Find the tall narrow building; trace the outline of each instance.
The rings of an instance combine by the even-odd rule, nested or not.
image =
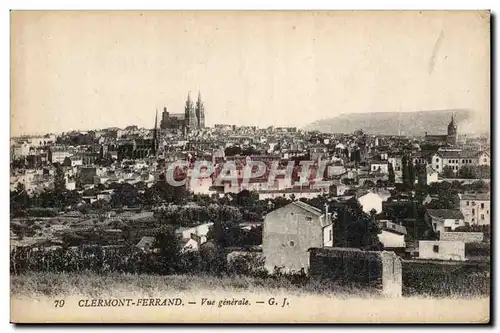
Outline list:
[[[205,128],[205,117],[204,106],[201,98],[201,94],[199,91],[198,96],[198,97],[196,105],[196,116],[198,124],[197,125],[198,129],[202,129]]]
[[[187,131],[196,130],[197,128],[198,122],[196,116],[194,107],[193,103],[191,99],[190,93],[188,93],[188,95],[185,107],[185,126],[187,127]]]

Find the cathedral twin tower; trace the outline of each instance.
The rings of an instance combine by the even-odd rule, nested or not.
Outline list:
[[[201,99],[201,94],[199,91],[197,100],[195,108],[193,105],[193,102],[191,101],[190,92],[188,95],[185,107],[185,118],[189,128],[192,129],[201,129],[205,127],[205,120],[204,107],[203,103]]]
[[[188,94],[185,106],[184,113],[170,114],[165,106],[162,115],[161,125],[160,125],[161,129],[182,130],[183,132],[187,132],[191,131],[205,128],[205,112],[203,103],[201,98],[201,94],[198,92],[198,98],[195,105],[191,99],[190,92]]]

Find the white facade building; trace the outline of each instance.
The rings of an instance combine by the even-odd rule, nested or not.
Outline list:
[[[464,222],[473,225],[490,225],[491,221],[490,208],[490,194],[460,194],[460,210],[464,217]]]

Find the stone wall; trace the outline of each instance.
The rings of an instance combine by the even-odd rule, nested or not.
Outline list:
[[[377,290],[383,295],[390,297],[400,297],[402,292],[402,275],[401,260],[393,252],[363,251],[357,249],[345,248],[326,248],[313,248],[309,250],[310,254],[310,268],[309,273],[311,278],[321,280],[328,280],[339,284],[348,285],[355,287],[373,289]]]
[[[481,232],[443,232],[441,233],[440,234],[440,240],[445,241],[460,241],[466,243],[482,242],[485,235]]]

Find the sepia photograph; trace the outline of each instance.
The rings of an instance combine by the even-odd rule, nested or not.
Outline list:
[[[10,317],[11,323],[320,323],[343,324],[366,323],[491,323],[491,138],[490,11],[361,11],[307,10],[245,11],[157,10],[103,11],[11,10],[10,15]]]

